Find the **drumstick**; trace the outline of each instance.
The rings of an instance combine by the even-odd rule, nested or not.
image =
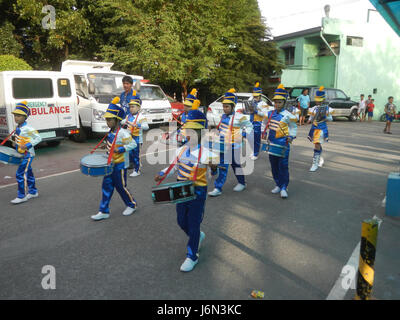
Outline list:
[[[4,141],[3,139],[3,142],[0,144],[1,146],[5,144],[11,136],[15,133],[16,129],[15,130],[11,132],[11,134],[6,137]]]
[[[94,152],[101,144],[108,135],[110,133],[107,133],[95,147],[90,153],[93,154]]]
[[[120,128],[121,127],[118,127],[117,132],[116,132],[114,140],[111,147],[107,163],[107,165],[110,165],[112,157],[114,153],[115,146],[117,138]]]
[[[263,138],[265,138],[266,131],[267,131],[270,121],[275,111],[275,109],[274,109],[271,114],[266,125],[266,126],[262,135]]]

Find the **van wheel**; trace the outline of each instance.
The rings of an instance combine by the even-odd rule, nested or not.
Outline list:
[[[349,118],[347,118],[351,121],[356,121],[358,117],[358,112],[356,109],[352,111]]]
[[[82,143],[86,141],[88,137],[88,133],[87,129],[83,127],[81,121],[80,122],[79,134],[75,134],[71,136],[71,140],[73,140],[75,142]]]
[[[50,147],[56,147],[60,145],[61,141],[62,140],[55,140],[51,141],[47,141],[47,145]]]

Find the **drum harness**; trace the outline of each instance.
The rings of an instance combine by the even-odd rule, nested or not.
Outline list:
[[[113,154],[114,153],[115,145],[120,128],[119,126],[116,132],[115,137],[112,144],[109,154],[108,161],[107,160],[107,165],[110,165]],[[100,146],[109,134],[112,131],[110,130],[101,140],[90,153],[91,154],[93,154],[96,149]]]
[[[175,159],[168,168],[161,180],[157,183],[157,186],[161,184],[162,182],[168,175],[172,169],[177,163],[182,156],[185,151],[188,149],[187,145]],[[198,159],[194,174],[193,179],[192,181],[195,182],[197,178],[197,174],[199,165],[201,160],[201,155],[202,149],[200,144]]]

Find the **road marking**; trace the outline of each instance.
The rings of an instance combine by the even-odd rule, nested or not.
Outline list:
[[[343,300],[345,297],[349,288],[345,289],[342,284],[344,279],[348,274],[347,273],[343,273],[344,268],[342,268],[342,271],[339,277],[335,283],[335,284],[326,299],[327,300]],[[353,269],[358,271],[360,247],[361,242],[359,242],[355,248],[352,254],[347,262],[345,266],[349,266],[355,268]],[[378,228],[379,228],[382,222],[381,218],[380,220],[375,214],[373,218],[374,219],[378,220]],[[356,277],[353,281],[357,281]]]
[[[68,171],[53,174],[37,178],[35,179],[38,180],[59,176],[68,174],[80,171],[80,169],[76,169]],[[177,149],[175,146],[174,148],[163,150],[159,150],[155,152],[143,154],[139,156],[142,157],[153,154],[162,152],[166,152],[168,151]],[[1,186],[0,185],[0,189],[4,189],[4,188],[17,185],[17,183],[10,183],[12,184],[8,184]]]

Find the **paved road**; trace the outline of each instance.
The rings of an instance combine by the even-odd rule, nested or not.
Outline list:
[[[400,221],[385,216],[381,203],[385,192],[388,173],[397,170],[400,158],[400,127],[393,124],[393,135],[383,135],[381,122],[353,123],[346,121],[338,121],[330,124],[330,142],[324,146],[325,167],[314,173],[307,172],[311,164],[312,146],[306,138],[309,126],[300,127],[291,153],[289,199],[283,200],[269,193],[273,186],[267,154],[263,153],[255,163],[255,172],[247,177],[248,189],[241,193],[233,192],[235,181],[231,170],[222,197],[208,199],[202,228],[206,236],[199,263],[193,272],[184,275],[178,270],[185,257],[186,237],[177,225],[174,205],[154,205],[150,198],[153,175],[166,165],[149,165],[143,156],[143,175],[129,179],[128,185],[139,205],[138,211],[130,217],[122,217],[123,206],[118,195],[114,195],[111,205],[111,218],[101,222],[92,222],[88,216],[97,213],[101,191],[101,178],[86,177],[78,171],[37,179],[40,197],[17,206],[8,203],[16,194],[16,185],[6,185],[14,182],[15,167],[0,165],[0,259],[0,298],[5,299],[248,299],[252,289],[265,291],[265,299],[326,299],[346,263],[360,240],[361,222],[376,215],[383,220],[379,233],[375,271],[374,296],[378,299],[400,299],[400,279],[398,245],[400,238]],[[79,169],[79,159],[98,141],[94,139],[81,145],[66,140],[57,148],[39,148],[34,164],[37,177]],[[56,268],[56,290],[44,290],[41,286],[43,275],[41,271],[46,264]],[[345,298],[351,300],[356,290],[349,290]],[[143,153],[150,152],[146,144]]]

